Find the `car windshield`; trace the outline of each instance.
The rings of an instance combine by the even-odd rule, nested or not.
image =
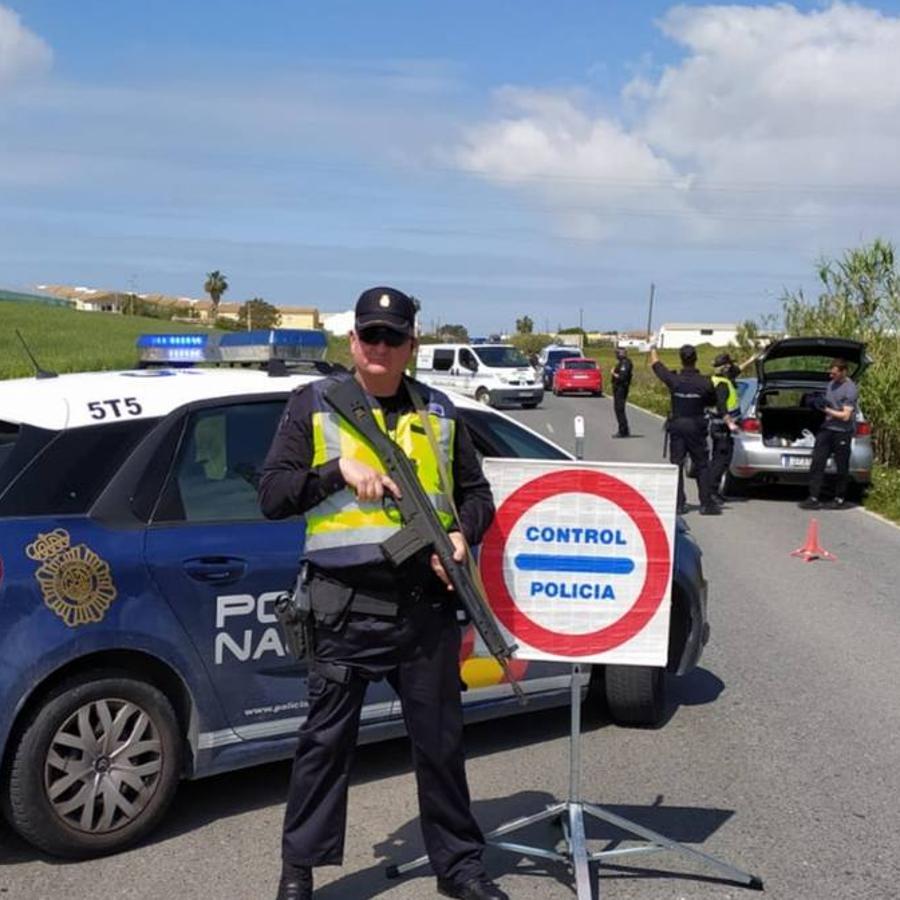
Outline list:
[[[475,351],[479,359],[485,366],[496,368],[526,367],[530,364],[523,353],[514,347],[501,346],[493,347],[485,347],[479,346]]]
[[[570,370],[588,370],[597,368],[596,363],[592,360],[583,360],[573,360],[567,361],[563,364],[563,368]]]

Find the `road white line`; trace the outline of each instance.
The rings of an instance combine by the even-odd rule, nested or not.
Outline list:
[[[554,430],[553,427],[551,423],[547,422],[546,425],[547,429],[550,434],[554,434]]]

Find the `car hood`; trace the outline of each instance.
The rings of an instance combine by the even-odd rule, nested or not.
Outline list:
[[[865,343],[845,338],[831,337],[797,337],[778,340],[768,346],[756,360],[757,375],[761,384],[774,380],[802,380],[828,382],[828,364],[835,358],[844,358],[849,364],[848,375],[856,379],[870,361],[865,351]]]

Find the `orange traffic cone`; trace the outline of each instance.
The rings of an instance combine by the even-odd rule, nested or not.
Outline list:
[[[816,559],[836,560],[835,556],[827,551],[819,545],[819,539],[818,522],[816,518],[811,518],[809,525],[805,543],[802,547],[792,551],[790,555],[803,558],[806,563]]]

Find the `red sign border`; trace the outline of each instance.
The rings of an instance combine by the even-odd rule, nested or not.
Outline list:
[[[657,612],[664,596],[671,570],[669,541],[664,527],[655,510],[635,488],[607,473],[583,469],[566,469],[538,476],[520,487],[504,500],[483,540],[479,561],[489,604],[499,620],[514,637],[519,637],[537,650],[567,657],[587,656],[616,648],[636,636]],[[630,517],[643,538],[647,555],[647,566],[641,591],[630,608],[616,621],[596,631],[575,635],[551,631],[527,616],[516,604],[507,587],[503,572],[503,558],[506,542],[520,518],[530,509],[548,497],[562,493],[589,493],[615,503]],[[543,645],[552,642],[552,648]]]

